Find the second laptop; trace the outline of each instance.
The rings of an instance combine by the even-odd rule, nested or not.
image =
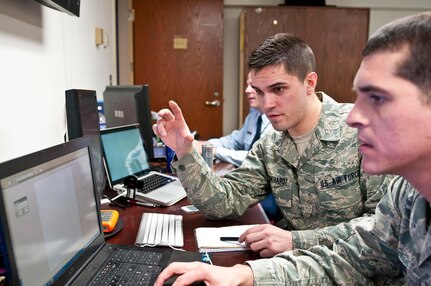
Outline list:
[[[105,167],[109,184],[112,189],[123,193],[127,191],[123,183],[126,177],[132,175],[136,176],[139,180],[144,180],[144,187],[151,190],[142,191],[138,190],[136,193],[136,200],[154,203],[163,206],[169,206],[186,197],[186,193],[179,180],[175,177],[151,170],[149,160],[142,139],[138,124],[129,125],[101,130],[101,138]],[[154,181],[156,182],[154,186],[150,186]],[[161,181],[163,186],[158,186]],[[152,146],[151,142],[147,146]]]

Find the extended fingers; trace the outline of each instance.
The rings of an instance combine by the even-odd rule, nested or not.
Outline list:
[[[161,109],[158,113],[159,119],[157,120],[164,120],[169,121],[175,119],[174,114],[170,109],[164,108],[165,109]]]
[[[167,135],[167,133],[165,127],[167,123],[166,119],[160,118],[157,121],[157,123],[153,125],[153,130],[156,135],[161,138],[162,138]]]
[[[166,132],[165,127],[168,121],[171,121],[175,119],[174,115],[173,114],[170,110],[165,108],[165,109],[160,110],[158,113],[159,119],[158,119],[156,124],[153,125],[153,130],[156,135],[162,138],[162,137],[166,136],[167,133]]]
[[[187,127],[183,129],[184,134],[183,132],[182,136],[185,138],[186,142],[192,142],[194,141],[194,137],[193,136],[190,132],[186,124],[185,120],[183,116],[182,111],[176,102],[172,100],[170,100],[169,103],[169,105],[172,111],[175,120],[184,122],[183,123],[183,126]]]
[[[172,111],[173,115],[174,117],[175,115],[175,119],[180,120],[184,120],[184,119],[181,108],[178,105],[175,101],[171,100],[170,99],[169,103],[168,103]]]
[[[253,234],[259,232],[263,229],[263,225],[258,225],[253,227],[252,227],[248,229],[242,234],[241,234],[239,238],[239,242],[243,242],[247,240],[247,237],[251,234]]]
[[[155,280],[155,285],[161,285],[172,276],[176,274],[180,275],[184,273],[190,269],[190,267],[188,267],[187,263],[174,262],[174,263],[169,264],[159,275],[156,281]]]

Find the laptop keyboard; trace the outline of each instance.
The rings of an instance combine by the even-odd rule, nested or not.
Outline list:
[[[152,246],[156,245],[160,246],[164,246],[183,247],[184,243],[182,223],[183,219],[181,215],[168,214],[154,213],[143,213],[136,240],[135,245],[140,246]]]
[[[135,285],[151,285],[150,282],[154,283],[154,278],[156,278],[163,268],[158,265],[163,255],[163,253],[147,251],[132,250],[122,249],[118,249],[110,260],[91,284],[92,286],[113,285],[126,285],[130,286]]]
[[[143,182],[143,189],[138,190],[143,193],[148,193],[169,183],[173,181],[174,181],[174,179],[156,174],[152,174],[150,175],[145,177],[139,180]]]

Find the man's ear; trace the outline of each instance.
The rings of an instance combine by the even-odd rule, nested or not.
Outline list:
[[[318,76],[317,75],[315,72],[310,72],[306,77],[304,81],[305,84],[307,89],[307,94],[309,95],[314,93],[317,83]]]

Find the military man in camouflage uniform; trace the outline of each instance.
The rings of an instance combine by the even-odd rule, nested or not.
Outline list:
[[[374,209],[382,194],[377,191],[382,184],[383,177],[370,177],[362,173],[356,131],[344,122],[353,104],[339,104],[323,92],[315,92],[317,77],[313,52],[303,40],[291,34],[276,34],[252,52],[248,62],[252,77],[252,86],[256,90],[259,103],[275,129],[282,132],[271,132],[255,143],[241,167],[220,178],[209,168],[196,150],[192,146],[192,137],[176,103],[170,102],[173,113],[166,109],[159,112],[160,119],[154,130],[168,146],[175,150],[179,161],[173,163],[179,177],[188,194],[189,200],[208,218],[219,219],[240,216],[251,206],[256,204],[272,192],[285,220],[288,231],[267,223],[254,227],[242,234],[240,239],[263,257],[270,257],[278,253],[295,248],[306,248],[319,244],[332,245],[335,239],[349,237],[355,224]]]
[[[155,285],[158,285],[173,273],[184,274],[177,279],[177,285],[189,284],[194,281],[204,281],[209,285],[335,285],[371,285],[383,279],[392,278],[403,275],[409,285],[431,285],[431,95],[431,11],[393,21],[380,29],[369,39],[363,53],[363,59],[354,81],[354,88],[358,94],[355,105],[347,119],[349,125],[357,128],[364,171],[371,174],[389,173],[402,176],[394,179],[377,207],[374,219],[369,222],[361,221],[350,239],[339,240],[334,244],[333,251],[323,246],[315,246],[307,250],[297,250],[285,252],[273,258],[249,261],[244,265],[238,265],[228,268],[211,266],[201,263],[180,263],[171,265],[161,273]]]

